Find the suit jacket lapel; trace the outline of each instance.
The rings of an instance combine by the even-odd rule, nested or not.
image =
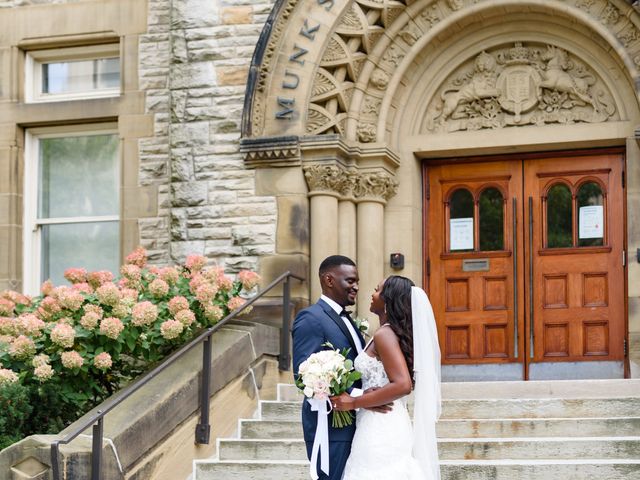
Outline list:
[[[341,317],[324,301],[320,300],[319,303],[325,312],[336,324],[341,330],[348,340],[354,350],[352,351],[356,353],[359,351],[358,350],[355,344],[352,336],[348,328],[345,324]]]

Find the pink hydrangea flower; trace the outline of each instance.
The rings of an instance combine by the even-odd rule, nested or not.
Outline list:
[[[104,313],[103,310],[100,306],[92,304],[87,304],[85,305],[84,305],[83,309],[85,313],[91,313],[89,312],[95,313],[101,319]]]
[[[120,272],[122,276],[130,280],[137,282],[141,281],[142,275],[142,271],[140,267],[134,264],[126,264],[121,267]]]
[[[111,312],[113,316],[122,319],[130,315],[132,310],[131,306],[125,301],[120,301],[117,305],[113,307],[112,312]]]
[[[189,255],[185,261],[185,265],[188,270],[192,272],[198,272],[203,269],[207,262],[207,258],[201,255]]]
[[[15,291],[11,290],[5,290],[0,296],[2,298],[9,300],[18,305],[30,305],[32,301],[31,297],[27,296]]]
[[[175,316],[176,313],[182,310],[189,309],[189,303],[187,299],[182,296],[174,296],[168,303],[168,308],[171,314]]]
[[[190,326],[195,320],[195,315],[191,310],[187,309],[183,310],[181,310],[175,314],[175,320],[179,321],[180,323],[186,327]]]
[[[169,319],[162,323],[160,328],[162,337],[168,340],[174,339],[178,337],[183,330],[184,327],[182,323],[176,320]]]
[[[123,300],[131,304],[131,305],[137,301],[139,294],[138,290],[131,288],[122,288],[121,291],[121,295]]]
[[[260,276],[255,272],[247,270],[243,270],[238,273],[238,278],[242,284],[244,289],[248,291],[253,289],[256,285],[257,286],[260,280]]]
[[[204,283],[197,287],[195,294],[196,298],[202,303],[207,303],[211,301],[215,296],[218,292],[218,287],[211,283]]]
[[[31,362],[33,367],[36,368],[43,365],[49,364],[50,360],[49,356],[45,354],[39,354],[34,357]]]
[[[35,354],[36,350],[35,344],[33,340],[23,335],[18,335],[12,342],[9,349],[9,354],[10,356],[19,360],[25,360],[31,357]]]
[[[79,368],[84,364],[84,360],[82,356],[78,352],[74,351],[66,351],[61,354],[61,359],[62,365],[66,368],[70,369]]]
[[[4,344],[9,345],[13,342],[14,338],[12,335],[0,334],[0,344]]]
[[[4,298],[0,298],[0,315],[13,315],[15,307],[15,303],[10,300]]]
[[[52,378],[54,373],[53,369],[49,364],[41,365],[34,369],[34,376],[41,382],[45,382]]]
[[[191,292],[195,294],[196,290],[197,292],[198,287],[206,283],[209,283],[209,280],[202,275],[198,274],[194,275],[193,275],[189,283],[189,287]]]
[[[38,337],[42,335],[42,331],[46,323],[33,314],[26,313],[19,316],[16,322],[18,327],[19,332],[25,335],[33,337]]]
[[[52,342],[64,348],[72,348],[74,343],[75,337],[75,331],[73,327],[65,323],[58,323],[52,330],[50,336]]]
[[[112,272],[104,270],[98,271],[89,273],[87,278],[88,282],[92,287],[96,289],[102,285],[106,283],[112,282],[114,278]]]
[[[106,305],[113,306],[117,304],[121,297],[120,291],[116,285],[110,282],[108,282],[97,288],[96,293],[98,300],[102,303]]]
[[[132,264],[142,268],[146,265],[147,261],[147,252],[143,247],[139,246],[132,252],[126,257],[125,262],[127,264]]]
[[[18,375],[10,369],[0,368],[0,386],[7,384],[14,383],[18,381]]]
[[[68,280],[71,284],[83,283],[87,281],[87,273],[86,269],[82,268],[70,268],[64,271],[64,278]]]
[[[82,293],[91,294],[94,292],[94,291],[93,287],[88,283],[84,282],[82,283],[78,283],[71,285],[74,290]]]
[[[169,290],[169,285],[164,280],[160,279],[154,279],[149,285],[149,293],[156,298],[161,298],[166,296]]]
[[[58,300],[52,296],[47,296],[41,301],[39,311],[42,309],[43,311],[40,315],[43,319],[49,318],[57,313],[61,311],[62,308]]]
[[[204,306],[205,316],[208,321],[215,323],[216,322],[223,318],[224,313],[223,309],[219,306],[214,304],[207,304]]]
[[[238,296],[234,296],[227,302],[227,306],[232,312],[246,303],[246,300]],[[246,309],[243,313],[247,313]]]
[[[94,357],[94,366],[99,369],[104,370],[108,370],[112,365],[112,359],[109,353],[103,352]]]
[[[174,267],[166,267],[159,270],[158,275],[159,277],[170,285],[176,284],[180,277],[179,271]]]
[[[8,317],[0,317],[0,334],[9,335],[15,335],[17,332],[16,320],[12,318]]]
[[[132,325],[139,326],[148,325],[152,323],[156,320],[158,313],[157,307],[149,301],[145,301],[138,303],[133,307],[132,314]]]
[[[222,275],[218,277],[218,285],[220,289],[221,290],[226,292],[230,291],[233,287],[234,282],[232,278],[226,275]]]
[[[117,339],[124,328],[124,326],[121,320],[117,318],[113,317],[107,317],[102,320],[100,324],[100,333],[112,339]]]
[[[62,308],[72,311],[77,311],[81,307],[85,299],[83,294],[69,287],[62,286],[56,288],[53,293],[53,297],[57,299]]]
[[[84,328],[88,330],[92,330],[96,327],[98,323],[101,318],[101,315],[99,315],[94,311],[89,311],[82,316],[80,320],[80,325]]]

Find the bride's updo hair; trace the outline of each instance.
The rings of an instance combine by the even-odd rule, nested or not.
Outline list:
[[[413,281],[405,277],[393,275],[389,277],[384,281],[380,295],[384,302],[387,319],[389,325],[399,339],[399,343],[407,364],[410,374],[413,380],[413,335],[412,320],[411,297],[411,289],[414,285]]]

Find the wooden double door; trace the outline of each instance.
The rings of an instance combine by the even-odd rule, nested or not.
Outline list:
[[[624,364],[626,330],[624,234],[625,230],[624,159],[621,152],[608,151],[598,154],[579,154],[545,157],[477,159],[468,163],[454,162],[425,166],[426,204],[426,281],[438,324],[443,365],[456,365],[507,364],[521,372],[522,378],[570,378],[600,376],[589,372],[590,367],[604,369],[604,376],[617,376]]]

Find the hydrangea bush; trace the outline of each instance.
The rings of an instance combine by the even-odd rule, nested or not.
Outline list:
[[[47,410],[47,404],[37,404],[45,397],[56,396],[55,401],[49,401],[57,410],[50,415],[59,416],[61,411],[74,418],[58,418],[51,428],[57,429],[70,423],[156,363],[201,330],[214,324],[245,303],[246,294],[255,290],[260,278],[254,271],[240,271],[235,279],[225,273],[221,266],[208,266],[205,256],[189,255],[184,265],[160,268],[148,265],[145,249],[139,248],[127,256],[118,279],[109,271],[88,272],[80,268],[69,268],[64,274],[70,285],[54,286],[49,280],[42,285],[40,297],[31,298],[14,291],[0,292],[0,402],[14,395],[16,402],[26,394],[31,399],[23,404]],[[20,435],[2,431],[3,425],[16,425],[2,420],[5,415],[20,416],[20,412],[3,410],[0,414],[0,449],[15,440],[34,433],[54,433],[45,431],[30,431],[24,424]],[[2,437],[8,433],[12,440],[3,442]],[[31,428],[42,428],[42,423]]]

